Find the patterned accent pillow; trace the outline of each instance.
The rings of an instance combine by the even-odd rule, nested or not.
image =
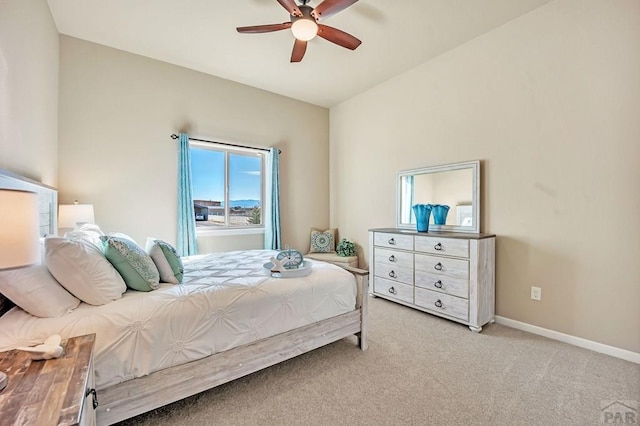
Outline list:
[[[324,231],[319,230],[315,228],[312,228],[311,233],[311,238],[310,253],[320,253],[335,252],[336,229],[331,229]]]
[[[146,249],[159,271],[161,283],[162,282],[177,284],[181,283],[183,279],[184,267],[181,259],[177,253],[176,249],[168,243],[162,240],[153,238],[147,238]]]
[[[104,255],[120,274],[129,288],[140,291],[150,291],[159,287],[159,272],[155,264],[149,255],[133,241],[128,239],[114,236],[102,236],[103,250]]]

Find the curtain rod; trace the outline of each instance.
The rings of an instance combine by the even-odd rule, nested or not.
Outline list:
[[[189,137],[190,142],[191,141],[195,141],[222,145],[236,147],[240,148],[255,149],[253,150],[269,151],[269,149],[265,148],[259,148],[243,145],[229,143],[216,141],[207,140]],[[175,140],[179,138],[179,136],[175,134],[171,134],[171,138]],[[281,150],[278,149],[278,153],[281,153]]]

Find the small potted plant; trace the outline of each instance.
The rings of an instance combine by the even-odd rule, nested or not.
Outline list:
[[[354,243],[348,240],[343,238],[337,245],[336,250],[338,256],[345,257],[355,256],[356,252]]]

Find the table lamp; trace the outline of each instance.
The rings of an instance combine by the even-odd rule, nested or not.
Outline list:
[[[95,224],[94,212],[94,208],[92,204],[79,204],[77,200],[72,204],[63,204],[59,205],[58,220],[58,229],[78,229],[83,225],[88,223]]]
[[[4,189],[0,189],[0,275],[3,271],[30,266],[39,263],[41,257],[39,239],[39,214],[37,194],[32,192]],[[8,378],[5,373],[0,372],[0,392],[6,387]]]

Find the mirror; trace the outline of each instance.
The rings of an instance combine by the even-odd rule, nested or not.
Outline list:
[[[397,193],[397,227],[416,230],[416,219],[411,206],[418,204],[437,204],[449,206],[445,224],[441,225],[434,225],[434,215],[430,214],[429,231],[480,233],[480,161],[468,162],[421,168],[398,172]]]

